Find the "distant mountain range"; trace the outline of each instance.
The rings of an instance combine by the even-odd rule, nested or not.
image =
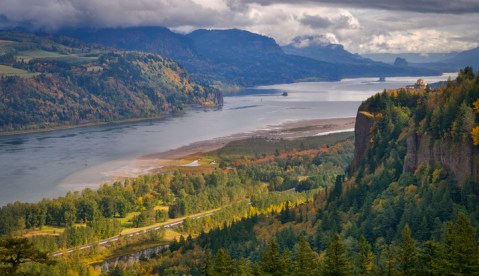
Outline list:
[[[411,66],[423,68],[428,68],[434,70],[453,72],[457,71],[462,68],[469,66],[475,68],[479,68],[479,47],[461,52],[439,53],[424,54],[414,53],[403,53],[393,54],[389,53],[371,54],[366,54],[362,56],[378,61],[389,63],[393,63],[397,57],[406,59]]]
[[[353,64],[371,64],[373,63],[380,64],[380,62],[375,62],[370,59],[365,58],[357,54],[353,54],[344,49],[343,45],[337,44],[311,45],[304,47],[298,47],[294,44],[290,44],[282,47],[283,50],[286,54],[303,56],[317,60],[334,63]]]
[[[178,34],[161,27],[131,27],[127,28],[92,30],[94,29],[64,30],[61,34],[74,37],[83,41],[121,49],[153,52],[170,58],[183,65],[186,69],[195,79],[212,83],[237,84],[243,86],[313,80],[338,80],[345,77],[421,75],[438,75],[439,71],[425,68],[405,67],[400,67],[374,61],[349,53],[340,45],[327,46],[322,49],[281,47],[271,38],[246,31],[234,29],[228,30],[198,30],[186,35]],[[320,51],[322,57],[317,56]]]

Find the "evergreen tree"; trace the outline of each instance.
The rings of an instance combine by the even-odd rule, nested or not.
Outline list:
[[[241,258],[238,262],[236,271],[238,276],[252,276],[253,274],[253,270],[251,266],[251,262],[247,259],[243,258]]]
[[[277,242],[273,239],[271,239],[268,244],[266,250],[262,256],[260,265],[263,272],[268,274],[271,275],[275,275],[279,276],[284,275],[283,272],[283,268],[281,262],[281,256],[279,250],[279,246]]]
[[[213,271],[213,275],[218,276],[230,276],[234,274],[235,272],[234,266],[234,262],[225,249],[219,249],[217,253],[214,262]]]
[[[364,236],[361,236],[359,240],[358,247],[359,251],[356,255],[356,259],[357,275],[372,275],[373,270],[374,268],[375,256],[371,249],[371,246],[367,241]]]
[[[294,267],[293,262],[291,256],[291,252],[287,249],[281,254],[280,263],[280,268],[284,276],[285,275],[291,275],[293,272]]]
[[[416,246],[416,242],[411,236],[411,232],[407,223],[402,232],[402,241],[399,248],[399,254],[398,258],[400,271],[405,275],[411,275],[415,273],[417,266],[418,256],[418,252]]]
[[[316,275],[318,268],[318,260],[317,262],[318,257],[316,253],[312,250],[309,244],[306,240],[304,236],[301,236],[298,243],[296,247],[296,259],[294,265],[294,274],[299,276],[303,276]]]
[[[445,273],[453,275],[475,275],[479,274],[479,248],[475,238],[476,232],[469,219],[465,214],[460,212],[457,221],[453,224],[449,223],[446,229],[445,240],[445,254],[442,265],[446,269]]]
[[[350,275],[352,271],[351,267],[351,263],[349,257],[347,256],[347,252],[346,247],[340,237],[336,234],[331,241],[328,246],[326,253],[324,272],[324,275],[332,275],[336,276],[341,275]]]
[[[211,253],[207,252],[206,253],[205,259],[201,268],[201,275],[208,276],[213,275],[212,268],[212,263],[211,259],[210,254]],[[174,241],[176,241],[175,239]]]

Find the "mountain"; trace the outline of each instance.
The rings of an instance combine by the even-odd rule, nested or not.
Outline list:
[[[174,62],[157,54],[119,51],[97,47],[67,37],[34,35],[29,33],[7,32],[0,32],[0,76],[0,130],[5,131],[34,129],[133,119],[153,118],[181,110],[186,104],[217,105],[223,104],[221,93],[215,89],[192,82],[184,69]]]
[[[176,34],[163,27],[129,27],[131,28],[88,30],[88,29],[64,31],[61,33],[88,42],[97,43],[105,46],[132,50],[152,52],[171,58],[183,65],[195,79],[213,83],[239,84],[243,86],[250,86],[258,84],[268,84],[286,82],[291,82],[304,79],[335,80],[340,78],[338,70],[331,64],[293,56],[285,55],[273,39],[248,32],[234,29],[230,30],[199,30],[187,35]]]
[[[443,62],[454,64],[460,68],[462,68],[466,66],[470,66],[475,68],[479,68],[479,47],[461,52],[451,58],[443,60]]]
[[[373,61],[369,59],[364,58],[357,54],[353,54],[349,52],[344,49],[343,45],[337,44],[311,45],[304,47],[298,47],[294,44],[290,44],[282,47],[283,50],[286,54],[303,56],[317,60],[335,63],[357,64],[368,63],[373,63]]]
[[[331,58],[327,60],[319,60],[303,55],[291,55],[283,52],[280,46],[271,38],[246,31],[234,29],[226,30],[198,30],[186,35],[176,34],[162,27],[130,27],[132,28],[71,31],[64,31],[63,34],[77,38],[84,41],[92,42],[111,47],[119,47],[128,50],[151,51],[172,58],[185,67],[195,79],[212,83],[238,84],[242,86],[249,86],[309,80],[337,80],[344,77],[410,75],[425,75],[438,74],[439,72],[427,69],[407,68],[397,68],[383,64],[358,62],[362,59],[350,57],[359,61],[354,63],[341,62]],[[330,53],[336,51],[332,48]]]
[[[479,67],[479,47],[461,52],[439,53],[422,54],[416,53],[407,53],[391,54],[387,53],[383,54],[368,54],[362,55],[375,60],[393,64],[397,58],[403,58],[407,60],[410,66],[421,68],[428,68],[434,70],[438,70],[442,72],[452,72],[457,71],[464,67],[469,66],[476,68]]]
[[[412,63],[436,63],[453,57],[459,53],[457,52],[451,52],[449,53],[430,53],[426,54],[416,53],[378,53],[362,54],[363,57],[376,61],[393,64],[397,57],[403,58],[407,60]]]
[[[433,69],[410,66],[406,63],[396,64],[392,65],[381,62],[377,62],[367,58],[365,58],[357,54],[353,54],[344,49],[343,45],[335,44],[311,44],[307,46],[300,46],[296,43],[292,43],[282,47],[285,53],[310,58],[315,60],[333,63],[336,67],[341,68],[342,75],[346,77],[382,76],[380,77],[390,76],[413,75],[424,75],[437,74],[438,72]]]
[[[67,29],[59,31],[59,34],[73,37],[88,43],[96,43],[102,45],[106,45],[113,48],[156,53],[175,60],[186,60],[195,58],[196,55],[192,41],[183,35],[175,33],[164,27],[131,27],[127,28],[85,29],[87,28],[77,29]]]

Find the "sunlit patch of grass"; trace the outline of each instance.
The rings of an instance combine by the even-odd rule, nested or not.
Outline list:
[[[133,223],[131,221],[133,218],[139,214],[141,213],[139,212],[130,212],[123,218],[119,218],[118,220],[120,221],[122,228],[126,228],[125,229],[129,228],[133,228]]]
[[[39,73],[32,73],[22,69],[20,69],[5,65],[0,65],[0,75],[11,76],[16,76],[26,78],[30,78],[38,74]]]
[[[44,226],[40,229],[30,231],[23,235],[25,237],[29,237],[39,235],[59,235],[63,233],[65,229],[62,227],[46,226]]]

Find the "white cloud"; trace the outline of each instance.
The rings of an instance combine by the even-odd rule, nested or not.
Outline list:
[[[302,36],[318,37],[323,41],[343,44],[347,50],[360,53],[379,52],[441,52],[453,50],[463,50],[479,46],[479,2],[467,0],[448,1],[416,0],[399,1],[395,0],[376,1],[362,0],[304,0],[292,1],[244,0],[63,0],[2,0],[0,12],[0,26],[9,26],[13,24],[26,25],[41,29],[52,30],[63,27],[106,27],[152,25],[166,26],[180,32],[188,32],[200,28],[239,28],[273,37],[280,44],[289,44],[295,37]]]

